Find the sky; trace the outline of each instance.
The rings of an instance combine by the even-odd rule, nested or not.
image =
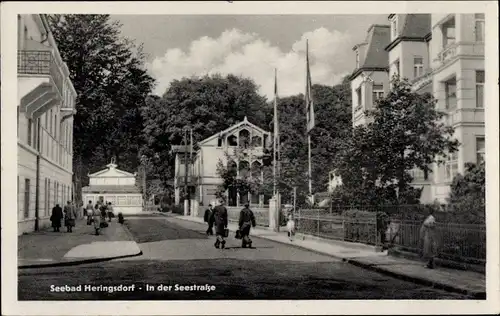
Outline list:
[[[274,93],[274,69],[277,68],[278,86],[278,94],[283,97],[305,92],[306,38],[309,43],[309,54],[312,83],[316,84],[333,85],[339,83],[344,76],[352,72],[355,62],[353,46],[364,41],[370,24],[388,24],[387,15],[111,15],[112,20],[120,20],[122,35],[143,44],[147,59],[146,66],[149,72],[158,82],[154,93],[162,96],[173,79],[217,73],[226,74],[230,73],[252,78],[259,87],[259,93],[272,100]]]

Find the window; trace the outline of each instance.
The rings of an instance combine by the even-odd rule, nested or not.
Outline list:
[[[37,139],[40,137],[39,132],[39,127],[41,123],[41,119],[39,118],[37,118],[37,122],[35,130],[35,135],[34,140],[36,149],[39,151],[40,151],[41,140]]]
[[[476,107],[479,108],[484,108],[484,90],[485,74],[484,70],[477,70],[475,74],[476,76]]]
[[[485,138],[484,136],[482,137],[477,137],[476,140],[476,163],[479,164],[485,161]]]
[[[361,108],[363,106],[362,97],[361,87],[360,86],[357,90],[356,88],[357,102],[357,109]]]
[[[48,130],[49,133],[52,134],[53,128],[53,111],[51,108],[50,113],[50,124]]]
[[[400,74],[400,61],[398,60],[396,60],[393,65],[394,65],[393,75],[395,75],[399,76]]]
[[[445,173],[446,181],[449,182],[453,181],[453,179],[458,173],[458,152],[454,152],[454,153],[448,156],[448,159],[445,164]]]
[[[47,179],[47,201],[48,207],[49,209],[53,206],[52,205],[50,197],[50,191],[51,183],[50,179]]]
[[[219,136],[217,146],[220,147],[222,147],[222,138],[220,137]]]
[[[417,78],[423,75],[423,69],[424,67],[423,62],[423,58],[419,56],[415,56],[414,59],[414,78]]]
[[[384,91],[383,84],[373,84],[373,92],[372,90],[373,101],[375,104],[375,101],[383,98],[384,96]]]
[[[27,134],[27,144],[30,146],[32,146],[32,139],[33,133],[32,128],[33,124],[32,119],[28,119]]]
[[[24,196],[24,218],[29,218],[30,199],[31,195],[30,190],[30,179],[25,179]]]
[[[55,180],[54,182],[53,188],[54,192],[54,204],[58,204],[57,191],[57,183]]]
[[[359,51],[356,51],[356,68],[359,68],[360,64]]]
[[[49,204],[49,189],[50,191],[49,183],[49,179],[47,178],[45,178],[44,191],[44,204],[45,214],[46,216],[49,215],[49,209],[50,205]]]
[[[49,117],[47,113],[44,114],[45,118],[45,123],[44,127],[47,131],[48,129],[48,119]]]
[[[447,110],[451,110],[456,109],[457,105],[456,84],[456,79],[454,78],[444,83],[446,84],[445,85],[446,101],[446,108]]]
[[[475,14],[475,41],[478,42],[484,42],[485,30],[485,15],[483,14]]]
[[[453,18],[446,22],[442,25],[443,41],[443,47],[446,47],[454,43],[456,39],[455,34],[455,19]]]

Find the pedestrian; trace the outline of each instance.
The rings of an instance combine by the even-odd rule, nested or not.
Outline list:
[[[91,225],[92,224],[92,220],[94,209],[94,205],[93,207],[92,201],[89,200],[89,201],[86,207],[87,225]]]
[[[93,213],[92,215],[95,232],[95,235],[99,235],[100,233],[101,214],[100,210],[99,209],[99,204],[96,204],[94,210],[93,208]]]
[[[242,248],[246,248],[247,244],[250,249],[252,245],[252,241],[249,236],[251,227],[255,227],[256,225],[255,217],[253,213],[250,209],[248,203],[245,203],[244,208],[240,211],[239,222],[239,229],[241,233],[242,241]]]
[[[214,245],[216,249],[220,247],[223,249],[225,248],[225,242],[224,237],[226,237],[226,231],[228,224],[228,212],[224,205],[224,201],[222,199],[219,204],[215,207],[213,211],[210,219],[210,223],[215,226],[216,237],[216,241]]]
[[[76,223],[76,219],[77,215],[76,210],[69,200],[68,202],[67,200],[67,204],[64,208],[64,211],[65,225],[67,228],[67,232],[72,232],[72,227],[74,227]]]
[[[61,225],[61,221],[63,218],[63,211],[59,204],[55,204],[57,205],[52,209],[52,213],[50,219],[52,223],[53,231],[55,232],[59,232],[60,230]]]
[[[420,235],[422,242],[423,246],[423,250],[422,255],[423,255],[423,259],[427,261],[426,268],[433,269],[434,267],[434,259],[437,253],[436,232],[436,220],[434,216],[434,209],[430,207],[428,217],[424,221],[421,227],[420,231]]]
[[[286,226],[287,228],[288,236],[290,241],[294,241],[293,240],[295,233],[295,221],[293,217],[293,213],[291,211],[288,215],[288,218]]]
[[[101,221],[104,222],[106,221],[107,210],[107,206],[104,202],[102,203],[101,204],[99,210],[100,208],[100,211]]]
[[[210,221],[212,213],[213,213],[213,208],[212,204],[209,204],[204,214],[204,222],[208,224],[208,228],[206,232],[206,234],[211,236],[214,234],[213,231],[213,223]]]
[[[111,221],[114,216],[113,207],[111,202],[108,202],[107,211],[107,213],[108,217],[110,223]]]

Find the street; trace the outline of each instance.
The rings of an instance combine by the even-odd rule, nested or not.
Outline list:
[[[290,246],[253,237],[253,249],[243,249],[232,233],[227,240],[226,249],[214,249],[214,237],[208,237],[204,234],[206,227],[200,224],[177,219],[173,216],[148,215],[126,218],[126,224],[142,251],[142,256],[97,263],[75,266],[19,270],[18,292],[19,300],[179,300],[234,299],[466,299],[465,295],[455,294],[411,283],[353,266],[340,260]],[[118,286],[136,285],[133,291],[103,291],[51,292],[51,286],[66,286],[88,285],[109,285]],[[213,286],[212,290],[184,291],[175,290],[176,283],[180,286],[203,285]],[[162,290],[158,290],[158,285],[164,285]]]

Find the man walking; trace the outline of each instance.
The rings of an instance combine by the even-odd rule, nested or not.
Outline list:
[[[242,248],[246,248],[247,244],[249,248],[251,248],[252,242],[252,241],[249,237],[251,227],[255,227],[256,223],[255,218],[253,213],[250,209],[248,203],[246,203],[244,208],[241,210],[239,220],[239,227],[242,237]]]
[[[52,213],[50,218],[54,232],[59,232],[60,230],[61,225],[61,221],[63,218],[63,211],[59,204],[55,204],[57,205],[52,209]]]
[[[226,241],[225,242],[224,237],[226,237],[225,232],[227,228],[228,224],[228,212],[224,205],[224,201],[220,199],[220,204],[214,208],[209,223],[215,224],[216,236],[216,241],[214,245],[216,248],[220,248],[224,249]]]
[[[213,234],[213,223],[210,221],[212,213],[213,213],[213,208],[212,204],[209,204],[204,214],[204,222],[208,224],[208,228],[206,232],[206,234],[212,236]]]

